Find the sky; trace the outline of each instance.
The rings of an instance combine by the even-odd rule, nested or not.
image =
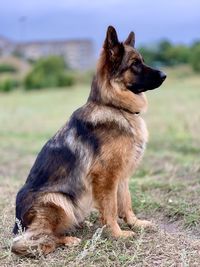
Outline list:
[[[5,36],[16,41],[39,40],[45,40],[73,38],[90,38],[94,40],[96,48],[100,48],[105,37],[105,32],[108,25],[112,25],[116,27],[120,40],[124,40],[132,29],[136,35],[136,44],[142,44],[153,43],[163,38],[168,39],[175,43],[184,43],[188,44],[200,38],[200,0],[132,0],[38,0],[0,0],[0,35]]]

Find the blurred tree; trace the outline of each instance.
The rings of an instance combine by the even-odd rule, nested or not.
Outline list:
[[[157,61],[163,64],[164,65],[170,65],[171,63],[169,58],[168,51],[172,48],[172,44],[167,40],[162,40],[158,45],[156,57],[156,61]]]
[[[184,45],[178,45],[176,46],[171,46],[166,52],[166,58],[168,58],[168,65],[176,65],[180,64],[189,63],[191,54],[190,49],[190,48]]]
[[[144,46],[143,46],[139,48],[139,52],[140,52],[144,59],[146,64],[151,65],[155,65],[156,59],[156,51],[154,51],[154,50]]]
[[[139,50],[143,56],[146,62],[151,65],[158,66],[162,65],[167,66],[173,66],[175,65],[188,63],[190,62],[191,54],[191,48],[185,45],[174,45],[170,42],[167,40],[163,40],[158,43],[157,47],[153,47],[153,48],[142,46]]]
[[[192,45],[191,48],[193,49],[199,45],[200,45],[200,40],[195,40]]]
[[[191,65],[194,71],[199,72],[200,72],[200,42],[198,43],[196,43],[191,50],[192,50],[191,59]]]
[[[12,78],[7,78],[3,80],[0,80],[0,92],[8,92],[13,90],[20,86],[20,81],[18,80],[16,80]]]
[[[68,70],[68,67],[67,67],[63,58],[55,56],[49,56],[51,57],[43,58],[39,59],[35,64],[32,70],[26,77],[24,82],[26,90],[27,89],[37,89],[50,87],[54,87],[69,86],[73,84],[74,84],[74,78],[70,73],[66,74],[66,70]]]
[[[17,72],[17,68],[10,64],[4,63],[2,64],[0,64],[0,73],[8,72],[13,73]]]

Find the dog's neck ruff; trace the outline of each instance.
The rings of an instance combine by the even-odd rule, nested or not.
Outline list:
[[[119,109],[122,111],[124,111],[130,114],[135,115],[139,115],[141,113],[139,112],[131,112],[130,110],[122,108]]]
[[[137,115],[141,113],[139,112],[131,111],[130,109],[123,107],[119,104],[119,105],[113,103],[109,103],[109,101],[102,100],[101,90],[102,86],[107,87],[105,84],[103,85],[98,82],[98,77],[96,76],[94,76],[92,83],[90,94],[87,101],[90,102],[96,103],[96,104],[105,106],[116,109],[117,110],[122,111],[128,113],[132,115]]]
[[[106,106],[119,110],[123,112],[124,112],[134,115],[138,115],[141,113],[139,112],[133,112],[128,109],[120,107],[116,107],[115,105],[110,104],[106,104]]]

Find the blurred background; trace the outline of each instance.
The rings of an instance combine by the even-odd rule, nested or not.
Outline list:
[[[16,192],[24,182],[36,156],[44,144],[68,119],[74,110],[86,102],[90,89],[91,80],[95,70],[95,65],[103,43],[108,25],[112,25],[117,29],[119,40],[124,40],[132,29],[136,35],[136,47],[142,54],[147,64],[163,70],[167,73],[167,79],[161,87],[147,93],[149,104],[148,112],[144,116],[147,123],[150,135],[148,146],[142,164],[130,182],[134,208],[139,216],[156,221],[160,228],[167,231],[166,236],[160,231],[155,234],[144,234],[144,243],[142,235],[136,248],[137,256],[132,257],[135,243],[121,246],[120,243],[100,243],[94,256],[88,257],[84,266],[200,266],[199,248],[192,242],[200,237],[200,85],[200,0],[185,1],[181,0],[166,1],[154,0],[122,0],[58,0],[54,1],[40,0],[7,0],[0,3],[0,207],[1,213],[0,234],[0,246],[9,245],[13,223]],[[23,261],[19,261],[4,250],[0,249],[0,266],[25,266]],[[58,252],[60,267],[72,262],[76,259],[76,254],[72,249],[70,257],[66,257],[65,250]],[[56,266],[56,257],[48,258],[48,266]],[[80,238],[87,239],[94,231],[88,228],[88,235],[80,234]],[[39,263],[33,261],[27,262],[27,266],[35,266]],[[77,253],[81,253],[82,247],[78,247]],[[39,266],[47,266],[41,260]],[[151,244],[151,251],[149,251],[147,244]],[[101,265],[105,259],[107,265]]]
[[[33,0],[27,1],[21,0],[13,1],[9,0],[1,3],[0,18],[0,91],[14,90],[17,86],[26,89],[36,89],[44,87],[65,87],[88,78],[94,69],[96,61],[104,39],[107,26],[111,24],[118,30],[120,37],[123,41],[131,30],[135,30],[137,48],[141,51],[147,63],[156,66],[168,66],[172,67],[186,65],[195,72],[200,72],[200,41],[199,33],[200,19],[198,10],[200,6],[198,0],[184,1],[179,0],[162,2],[158,0],[150,1],[111,0],[107,1],[71,0],[66,0],[51,1],[43,0],[39,2]]]

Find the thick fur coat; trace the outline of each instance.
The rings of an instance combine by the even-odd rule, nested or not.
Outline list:
[[[131,226],[149,226],[151,222],[138,220],[132,209],[130,192],[128,186],[129,179],[136,169],[142,158],[148,137],[146,126],[140,114],[147,110],[147,101],[144,91],[153,89],[161,85],[166,76],[161,72],[145,65],[142,56],[134,49],[134,35],[132,31],[124,43],[119,42],[115,29],[111,25],[107,31],[106,37],[98,63],[96,74],[93,80],[89,97],[86,104],[74,112],[69,120],[44,146],[38,155],[25,183],[17,195],[16,202],[16,223],[14,229],[16,235],[21,229],[26,230],[14,239],[12,251],[21,255],[30,255],[33,248],[39,248],[42,253],[46,254],[53,251],[56,247],[64,244],[71,245],[76,244],[80,241],[77,237],[66,236],[67,231],[81,223],[94,206],[98,211],[102,224],[107,226],[114,237],[129,236],[135,235],[133,231],[121,231],[116,218],[121,217]]]

